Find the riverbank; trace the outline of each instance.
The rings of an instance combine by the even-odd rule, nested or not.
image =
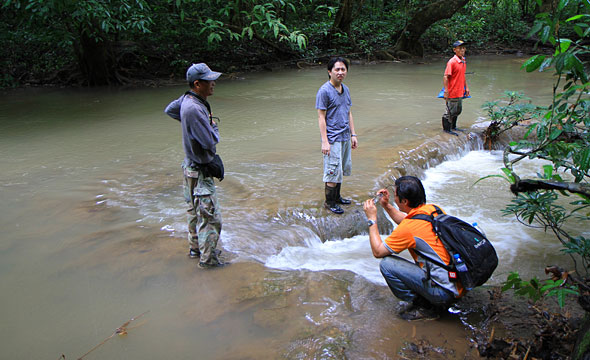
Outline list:
[[[230,58],[208,63],[210,67],[222,72],[222,79],[241,80],[246,74],[291,69],[300,69],[314,67],[324,67],[327,62],[332,55],[320,55],[311,57],[258,63],[237,63]],[[184,70],[163,69],[160,64],[154,62],[152,67],[149,62],[144,65],[145,69],[137,70],[128,69],[129,75],[125,77],[123,83],[112,87],[117,88],[140,88],[144,87],[155,88],[165,86],[172,86],[185,83]],[[431,52],[422,57],[413,57],[401,58],[390,55],[387,50],[377,51],[373,54],[358,53],[343,53],[338,55],[350,59],[353,65],[373,65],[383,63],[392,63],[423,64],[435,62],[446,62],[453,54],[451,48],[446,52]],[[31,87],[54,88],[72,88],[87,87],[73,80],[78,72],[73,62],[68,67],[47,75],[47,78],[36,78],[22,74],[20,82],[0,89],[0,91],[7,91]],[[551,49],[543,46],[535,47],[535,43],[524,39],[520,44],[509,47],[503,44],[489,43],[484,46],[474,47],[469,46],[465,57],[476,56],[509,56],[526,57],[541,53],[551,53]],[[199,58],[194,58],[193,62],[204,61]]]
[[[570,359],[577,340],[578,332],[584,320],[585,313],[578,303],[576,297],[567,297],[563,308],[559,308],[555,298],[546,298],[534,303],[528,298],[516,296],[512,291],[502,292],[499,286],[477,288],[468,294],[458,303],[458,308],[465,312],[463,320],[471,329],[471,334],[468,341],[481,357],[497,359]],[[431,347],[424,347],[431,352],[435,350]]]

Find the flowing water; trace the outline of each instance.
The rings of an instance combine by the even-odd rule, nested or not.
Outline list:
[[[557,242],[539,230],[525,228],[499,211],[510,199],[506,183],[495,178],[473,185],[480,177],[497,172],[502,165],[500,152],[485,152],[476,138],[446,136],[440,131],[443,102],[436,98],[442,84],[443,59],[423,64],[389,63],[351,66],[346,84],[350,87],[359,148],[353,151],[353,175],[344,180],[341,192],[354,200],[341,218],[323,211],[322,164],[314,94],[328,76],[323,67],[250,74],[220,80],[210,101],[215,115],[221,119],[219,151],[226,165],[226,179],[217,185],[224,223],[220,244],[231,266],[204,272],[188,256],[180,164],[183,158],[179,124],[162,113],[167,103],[185,91],[185,86],[137,89],[28,89],[5,92],[0,100],[0,194],[1,206],[0,277],[1,359],[78,358],[101,342],[132,317],[148,312],[129,324],[127,336],[114,336],[84,358],[89,359],[157,359],[376,358],[394,358],[406,341],[427,338],[463,353],[467,352],[467,324],[451,314],[436,322],[409,324],[395,316],[397,304],[378,272],[378,261],[371,256],[361,202],[400,174],[415,174],[424,179],[428,200],[467,220],[478,222],[496,246],[501,263],[490,283],[499,283],[514,268],[526,276],[541,276],[542,266],[569,260],[559,255]],[[464,128],[486,120],[481,104],[499,98],[505,90],[521,90],[540,104],[549,102],[552,76],[542,73],[527,74],[518,69],[525,59],[510,57],[469,57],[468,80],[473,98],[466,100],[458,124]],[[380,217],[381,234],[386,235],[393,226]],[[533,176],[539,164],[528,164],[526,170]]]

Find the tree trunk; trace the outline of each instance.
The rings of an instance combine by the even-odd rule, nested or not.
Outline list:
[[[112,57],[109,53],[109,47],[106,40],[97,42],[95,39],[89,38],[83,34],[81,40],[81,47],[79,63],[82,73],[87,81],[89,86],[93,86],[110,85],[117,82],[113,72],[115,72],[111,61]]]
[[[431,25],[440,20],[450,18],[460,9],[467,4],[469,0],[438,0],[424,7],[414,14],[402,32],[394,47],[394,52],[399,56],[404,54],[423,57],[423,47],[419,40],[424,33]]]
[[[556,9],[557,8],[558,0],[542,0],[540,7],[538,9],[538,13],[549,12],[549,13]]]
[[[85,31],[82,29],[78,29],[79,37],[73,44],[79,67],[83,77],[88,86],[97,86],[119,84],[116,73],[117,69],[117,64],[111,43],[107,36],[93,35],[95,36],[89,36],[90,31]],[[99,29],[98,24],[95,24],[95,29]]]
[[[332,28],[332,32],[342,32],[350,35],[353,10],[354,0],[341,0],[340,6],[337,12]]]

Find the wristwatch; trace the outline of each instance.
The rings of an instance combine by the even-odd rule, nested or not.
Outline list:
[[[377,221],[372,220],[368,220],[367,222],[367,226],[369,227],[377,223],[375,222]]]

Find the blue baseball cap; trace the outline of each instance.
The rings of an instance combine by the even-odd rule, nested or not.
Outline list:
[[[453,43],[453,48],[460,46],[464,46],[467,45],[467,42],[460,40],[458,40]]]
[[[197,64],[192,64],[188,69],[186,75],[186,79],[191,83],[197,80],[209,80],[207,81],[216,80],[222,73],[213,71],[204,63],[199,63]]]

